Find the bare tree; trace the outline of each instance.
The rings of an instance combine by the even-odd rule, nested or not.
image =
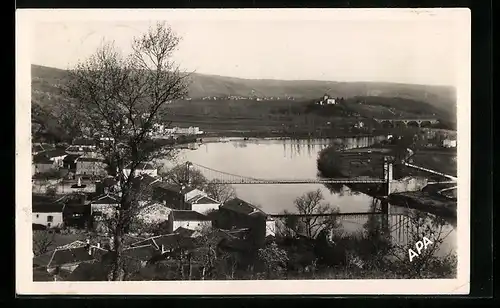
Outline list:
[[[214,180],[210,181],[199,170],[190,168],[190,169],[184,164],[179,164],[170,169],[160,172],[160,176],[166,180],[178,184],[188,185],[190,186],[205,191],[208,196],[223,203],[231,199],[236,197],[236,193],[234,189],[231,185],[218,183]]]
[[[300,226],[307,237],[314,238],[318,235],[321,230],[328,229],[333,229],[337,227],[337,220],[334,214],[338,213],[338,209],[334,208],[328,203],[324,202],[324,197],[320,189],[308,192],[297,198],[296,198],[294,202],[299,214],[301,215],[297,222]]]
[[[456,274],[456,256],[453,251],[443,255],[439,254],[445,239],[452,231],[451,227],[447,231],[445,220],[429,213],[418,211],[411,211],[402,222],[398,224],[395,228],[399,228],[407,234],[402,240],[394,238],[392,240],[392,247],[389,253],[389,257],[394,270],[409,278],[453,278]]]
[[[206,193],[212,198],[223,203],[224,203],[236,197],[236,193],[234,189],[231,185],[225,184],[216,183],[215,181],[209,181],[206,186]]]
[[[55,236],[55,233],[47,230],[38,230],[33,232],[33,252],[35,256],[37,256],[45,253],[49,251],[47,250],[53,245]]]
[[[185,96],[187,87],[187,77],[170,58],[177,47],[180,38],[170,28],[161,22],[141,36],[134,39],[132,46],[132,53],[124,58],[114,47],[113,43],[106,43],[91,57],[77,65],[70,73],[70,77],[64,92],[74,106],[69,112],[77,112],[84,125],[84,130],[96,139],[98,152],[114,167],[118,184],[119,207],[115,213],[111,231],[113,238],[113,269],[110,275],[111,280],[119,281],[124,279],[122,252],[123,248],[123,237],[126,233],[132,219],[141,209],[137,191],[134,185],[135,172],[139,164],[172,154],[171,150],[162,148],[152,141],[151,134],[153,125],[159,122],[163,113],[167,111],[166,105],[172,100],[180,99]],[[122,171],[127,167],[131,170],[128,175]],[[109,141],[101,141],[102,137],[110,138]]]
[[[164,180],[172,182],[176,184],[182,184],[186,185],[188,184],[193,187],[199,189],[204,189],[205,185],[206,185],[207,181],[206,177],[198,170],[194,169],[188,169],[189,167],[184,164],[179,164],[170,169],[160,172],[160,175]]]

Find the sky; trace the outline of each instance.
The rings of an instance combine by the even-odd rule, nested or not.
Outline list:
[[[455,85],[457,70],[457,57],[460,35],[455,19],[438,15],[432,18],[323,18],[315,18],[314,14],[303,14],[279,18],[249,18],[239,18],[235,15],[228,15],[224,18],[199,18],[200,15],[177,16],[165,20],[182,39],[174,56],[175,60],[186,71],[243,78],[262,79],[353,81],[379,81],[439,85]],[[65,69],[70,68],[93,53],[104,40],[114,40],[116,46],[125,54],[129,52],[132,38],[145,32],[149,26],[155,22],[145,18],[132,20],[115,15],[109,18],[80,18],[70,20],[46,19],[34,23],[31,62],[35,64]]]

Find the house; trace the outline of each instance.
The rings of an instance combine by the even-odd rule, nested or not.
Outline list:
[[[157,183],[153,189],[153,199],[163,203],[168,207],[178,210],[191,210],[191,204],[187,201],[193,198],[201,195],[206,196],[206,193],[198,189],[181,185],[174,184],[168,183]]]
[[[226,202],[222,205],[214,216],[214,226],[221,229],[248,228],[250,229],[250,233],[255,245],[259,247],[265,243],[267,214],[256,206],[238,198],[234,198]]]
[[[155,203],[148,205],[142,205],[139,214],[135,216],[139,221],[147,225],[160,224],[168,221],[170,213],[172,210],[164,205],[160,203]],[[142,202],[150,202],[148,201],[139,201],[139,205]]]
[[[106,194],[100,196],[94,200],[90,202],[91,214],[94,215],[102,215],[106,214],[113,213],[114,210],[119,207],[120,203],[118,198],[111,194]]]
[[[65,156],[63,160],[63,168],[67,169],[73,172],[77,171],[76,170],[76,160],[82,155],[76,154],[69,154]]]
[[[48,150],[40,154],[46,155],[45,156],[50,159],[49,160],[53,161],[55,166],[59,167],[63,167],[63,162],[64,158],[68,155],[65,151],[65,150],[59,148],[55,148],[57,149]]]
[[[32,224],[44,225],[48,228],[57,228],[62,227],[64,221],[63,218],[63,213],[65,205],[64,203],[56,202],[33,202],[32,207]]]
[[[80,157],[76,159],[76,175],[83,175],[102,176],[107,174],[106,165],[103,159],[95,157],[80,156]]]
[[[57,275],[62,271],[70,273],[78,267],[81,263],[94,261],[100,259],[108,251],[102,248],[101,248],[99,244],[95,245],[90,245],[89,243],[79,242],[75,242],[67,247],[61,247],[49,252],[33,258],[33,269],[44,270],[48,273],[53,275]]]
[[[191,198],[186,201],[189,205],[190,210],[198,212],[203,214],[209,211],[216,210],[218,210],[221,204],[220,202],[203,194],[199,195]]]
[[[65,205],[63,212],[63,220],[65,226],[71,226],[75,227],[82,228],[86,227],[91,221],[91,210],[90,201],[87,195],[82,193],[83,194],[74,194],[69,196],[64,199]]]
[[[158,175],[157,172],[157,168],[156,168],[150,163],[139,163],[135,170],[134,175],[135,176],[143,175],[143,174],[155,177]],[[123,169],[124,175],[129,176],[131,172],[131,167],[129,164],[129,166]]]
[[[168,232],[173,233],[173,231],[181,227],[192,230],[200,230],[203,226],[210,225],[210,218],[207,216],[202,214],[195,211],[187,210],[172,210],[170,213],[168,222],[167,227]]]
[[[107,218],[111,217],[115,212],[115,211],[120,205],[118,199],[114,196],[110,194],[106,194],[101,196],[90,202],[90,212],[91,218],[90,218],[92,229],[98,232],[107,233],[108,231]]]
[[[54,161],[51,160],[42,153],[39,154],[34,156],[33,159],[34,170],[34,174],[42,173],[46,173],[54,171],[56,168]]]

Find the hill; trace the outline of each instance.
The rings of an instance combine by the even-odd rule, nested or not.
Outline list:
[[[323,81],[311,81],[257,80],[193,73],[190,77],[189,96],[193,98],[200,98],[208,96],[224,96],[228,95],[241,96],[248,96],[252,94],[262,97],[283,97],[290,96],[299,99],[312,99],[317,98],[326,93],[336,97],[372,96],[379,97],[395,97],[425,102],[437,108],[454,112],[456,103],[455,91],[452,87],[373,82],[345,82]],[[32,65],[32,92],[40,97],[37,101],[44,106],[46,100],[58,99],[56,85],[64,83],[67,71],[59,69],[35,65]]]
[[[171,112],[166,121],[172,121],[174,125],[195,125],[207,131],[227,132],[232,131],[273,131],[280,130],[285,126],[292,126],[313,131],[320,125],[328,123],[342,123],[351,127],[358,117],[364,118],[385,117],[393,115],[406,116],[417,116],[421,115],[434,116],[453,122],[455,118],[455,102],[453,89],[442,87],[401,84],[356,82],[302,81],[255,80],[200,74],[190,74],[189,95],[193,100],[175,102],[169,106]],[[61,129],[57,126],[58,106],[65,101],[58,88],[67,78],[67,71],[54,68],[32,65],[32,130],[37,131],[50,131],[54,134],[61,134]],[[321,97],[324,93],[337,97],[345,98],[345,103],[329,110],[309,110],[309,105]],[[280,97],[281,99],[261,101],[244,99],[236,100],[202,100],[203,97],[243,96],[247,97],[253,94],[262,97]],[[287,96],[295,97],[294,100],[282,99]]]

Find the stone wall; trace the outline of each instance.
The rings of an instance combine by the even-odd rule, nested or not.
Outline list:
[[[427,186],[428,181],[427,178],[423,177],[417,177],[409,176],[411,177],[406,177],[399,180],[393,180],[390,182],[389,189],[389,194],[402,192],[409,191],[418,191],[422,190],[425,186]]]

